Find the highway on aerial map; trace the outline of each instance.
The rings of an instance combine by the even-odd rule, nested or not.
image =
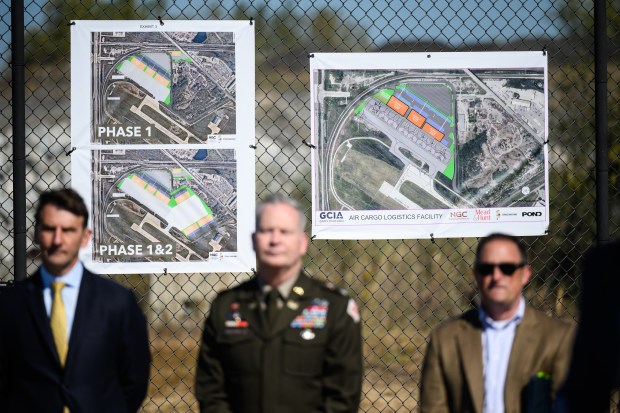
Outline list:
[[[394,209],[395,204],[404,209],[413,209],[431,205],[435,208],[473,208],[483,206],[525,206],[539,203],[544,194],[544,161],[541,156],[544,137],[544,93],[536,88],[543,82],[543,73],[504,70],[497,74],[492,71],[462,69],[446,71],[414,70],[386,71],[360,71],[328,70],[315,72],[315,121],[319,147],[316,173],[319,210],[351,210],[368,209],[357,201],[367,198],[377,208]],[[375,156],[372,164],[388,172],[398,168],[400,177],[393,182],[366,182],[370,166],[355,161],[356,155],[360,160]],[[367,148],[370,141],[374,148],[385,147],[390,154],[373,153]],[[359,178],[357,182],[346,181],[355,189],[348,190],[341,185],[352,176]],[[365,140],[364,153],[359,151]],[[410,195],[416,194],[413,200],[402,189]]]
[[[111,274],[148,272],[167,273],[249,271],[256,262],[249,237],[254,227],[255,152],[249,148],[255,137],[254,125],[237,119],[253,119],[255,115],[255,86],[253,65],[255,61],[255,26],[246,21],[173,21],[89,20],[72,22],[71,29],[72,114],[71,131],[72,185],[91,206],[92,232],[91,243],[83,252],[83,260],[90,269]]]
[[[120,134],[115,135],[93,136],[94,143],[122,143],[129,144],[152,143],[205,143],[210,134],[235,134],[235,83],[235,46],[231,33],[209,33],[207,43],[196,42],[197,33],[189,35],[185,32],[135,33],[126,32],[118,33],[98,32],[93,34],[92,52],[93,56],[92,74],[93,125],[150,125],[152,133],[139,139]]]
[[[93,152],[93,210],[102,212],[96,215],[94,229],[94,260],[106,262],[175,261],[207,261],[212,253],[237,250],[237,160],[233,149],[145,149],[154,144],[192,144],[209,142],[211,135],[235,134],[235,45],[232,33],[150,32],[94,32],[92,38],[93,143],[127,145],[119,149],[102,149]]]
[[[93,201],[98,209],[103,212],[97,216],[95,236],[99,247],[115,244],[126,245],[148,245],[153,244],[170,245],[174,247],[171,257],[178,261],[191,261],[208,260],[211,252],[236,251],[236,174],[237,164],[232,150],[211,150],[204,159],[195,159],[197,150],[148,150],[136,149],[121,151],[103,150],[94,152],[94,177],[97,187]],[[103,256],[98,249],[95,258],[121,262],[141,261],[142,257]],[[151,160],[145,165],[142,158]],[[150,261],[158,257],[149,257]]]

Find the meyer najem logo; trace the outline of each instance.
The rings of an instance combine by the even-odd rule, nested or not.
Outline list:
[[[504,210],[498,210],[500,209],[496,210],[496,219],[499,220],[501,219],[499,218],[510,217],[517,217],[518,215],[518,213],[514,211],[512,212]]]
[[[319,214],[319,218],[322,219],[344,219],[343,215],[341,211],[321,211]]]

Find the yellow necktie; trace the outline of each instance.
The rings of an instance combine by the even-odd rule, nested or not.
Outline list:
[[[66,284],[62,282],[53,282],[51,286],[53,293],[53,298],[51,312],[51,328],[54,340],[58,353],[61,364],[64,367],[66,360],[68,349],[67,327],[66,312],[61,293]]]

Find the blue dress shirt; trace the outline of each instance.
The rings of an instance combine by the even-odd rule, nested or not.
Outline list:
[[[63,282],[66,284],[61,293],[67,317],[67,327],[68,341],[71,335],[72,326],[75,315],[78,295],[84,268],[82,263],[78,261],[67,274],[57,277],[48,272],[43,265],[40,270],[43,288],[43,297],[47,316],[50,317],[53,297],[52,294],[51,284],[55,281]]]
[[[483,360],[484,396],[483,413],[505,413],[504,398],[504,393],[505,381],[513,342],[517,325],[521,322],[525,311],[525,299],[521,297],[518,309],[515,315],[511,318],[507,320],[496,321],[486,314],[481,305],[479,308],[479,315],[483,329],[482,338]]]

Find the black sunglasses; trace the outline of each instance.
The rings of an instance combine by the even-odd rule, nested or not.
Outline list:
[[[474,266],[477,274],[484,276],[489,275],[493,273],[495,267],[499,267],[500,271],[505,275],[512,276],[517,269],[524,267],[526,263],[515,264],[513,263],[502,263],[498,264],[484,263],[479,263]]]

